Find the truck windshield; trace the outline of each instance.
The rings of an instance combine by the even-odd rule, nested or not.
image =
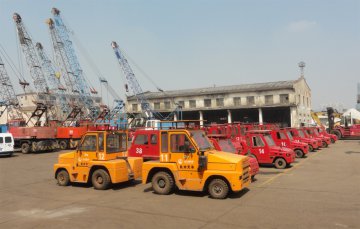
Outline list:
[[[221,151],[233,153],[236,153],[237,152],[235,148],[230,139],[221,139],[223,140],[219,140],[218,142],[221,149]]]
[[[293,141],[293,137],[290,132],[291,131],[286,131],[288,138],[292,141]]]
[[[107,153],[110,153],[123,152],[127,150],[127,137],[126,133],[107,133],[106,138],[106,147]]]
[[[319,136],[319,134],[317,130],[318,129],[314,129],[313,131],[315,136]]]
[[[193,130],[189,132],[192,134],[192,137],[196,143],[199,148],[199,150],[204,150],[213,149],[213,146],[210,141],[205,134],[205,132],[200,130]]]
[[[270,134],[266,134],[265,136],[264,134],[264,138],[268,146],[275,146],[276,145],[273,139]]]
[[[305,136],[303,132],[302,131],[298,131],[299,135],[301,138],[305,138]]]

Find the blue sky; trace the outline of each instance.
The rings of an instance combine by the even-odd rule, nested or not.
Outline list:
[[[305,76],[312,91],[313,108],[318,110],[321,106],[341,104],[345,107],[354,107],[356,102],[357,84],[360,80],[360,0],[354,0],[233,0],[186,0],[180,1],[150,0],[109,0],[105,1],[87,0],[37,1],[19,0],[0,0],[0,44],[4,46],[11,57],[17,63],[17,50],[15,28],[11,15],[15,12],[19,13],[35,41],[42,42],[48,53],[52,53],[48,29],[44,21],[51,16],[51,7],[59,8],[66,23],[71,27],[80,43],[86,47],[97,67],[119,92],[124,97],[122,74],[110,45],[111,41],[115,40],[131,59],[160,87],[165,90],[192,88],[298,79],[300,72],[297,64],[301,61],[306,61]],[[100,91],[99,83],[94,72],[80,52],[79,56],[84,72],[93,85]],[[144,90],[155,90],[154,86],[136,67],[132,65],[138,79]],[[8,67],[9,73],[16,83],[16,79]]]

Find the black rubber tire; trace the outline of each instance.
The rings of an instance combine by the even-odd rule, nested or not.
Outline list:
[[[70,183],[70,179],[69,175],[67,171],[63,169],[64,170],[62,170],[58,172],[56,177],[57,181],[57,184],[60,186],[68,186]]]
[[[276,160],[275,158],[274,164],[275,168],[280,169],[285,169],[287,166],[286,160],[283,158],[277,158]]]
[[[252,175],[251,177],[251,181],[255,181],[255,175]]]
[[[332,138],[330,138],[332,144],[336,143],[334,142],[336,141]]]
[[[310,144],[308,144],[309,148],[309,152],[314,152],[315,151],[312,145]]]
[[[324,141],[322,141],[322,148],[327,148],[328,146],[328,144]]]
[[[339,140],[340,139],[341,139],[342,136],[340,131],[336,130],[331,131],[331,134],[335,134]]]
[[[109,188],[111,183],[111,180],[109,175],[108,172],[103,169],[98,169],[94,171],[92,175],[92,184],[95,189],[100,190],[105,190]]]
[[[21,144],[21,151],[23,154],[27,154],[30,153],[31,150],[30,147],[29,143],[24,142],[24,143]]]
[[[229,192],[229,187],[227,183],[222,179],[220,179],[216,178],[218,179],[214,179],[209,183],[208,187],[208,191],[210,196],[215,199],[222,199],[226,198]]]
[[[305,154],[304,153],[303,151],[299,149],[295,149],[294,151],[296,155],[296,158],[303,158]]]
[[[162,195],[167,195],[171,193],[174,189],[175,186],[173,177],[167,172],[161,171],[154,174],[154,176],[152,178],[152,187],[155,193]]]
[[[65,150],[68,149],[68,144],[66,140],[60,140],[59,142],[59,146],[61,150]]]

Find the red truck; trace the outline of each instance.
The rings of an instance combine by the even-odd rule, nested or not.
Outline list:
[[[331,134],[327,133],[324,127],[316,127],[317,131],[318,131],[319,135],[327,137],[331,138],[330,139],[331,143],[335,143],[338,139],[336,135],[335,134]]]
[[[318,133],[316,128],[314,127],[306,127],[304,128],[305,132],[307,132],[309,136],[313,137],[311,138],[320,139],[322,142],[322,148],[327,148],[330,143],[331,143],[330,138],[331,137],[322,136],[318,134],[320,133]]]
[[[307,144],[306,143],[298,142],[295,141],[289,131],[288,131],[284,129],[275,129],[270,132],[275,142],[278,146],[290,148],[290,149],[294,150],[295,153],[297,158],[303,158],[309,152],[309,148]]]
[[[11,120],[7,123],[9,128],[8,132],[12,134],[14,138],[15,148],[21,148],[21,152],[25,154],[32,152],[48,150],[54,150],[59,148],[58,144],[56,139],[57,129],[56,125],[51,125],[51,122],[49,126],[42,126],[26,127],[26,120]]]
[[[320,145],[319,145],[317,140],[309,138],[306,137],[302,130],[295,128],[288,128],[287,130],[289,131],[294,140],[295,141],[299,142],[303,142],[307,144],[308,144],[309,150],[310,151],[312,152],[316,150],[317,149],[319,149]]]
[[[278,169],[284,169],[288,166],[295,161],[295,152],[291,149],[284,147],[277,146],[273,139],[271,135],[271,131],[263,130],[253,130],[246,132],[246,141],[252,156],[255,157],[260,165],[267,164],[272,164]]]

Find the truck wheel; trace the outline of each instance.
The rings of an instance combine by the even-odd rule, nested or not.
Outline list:
[[[327,148],[328,146],[328,145],[324,140],[322,143],[322,148]]]
[[[68,145],[66,141],[65,140],[61,140],[59,143],[60,149],[62,150],[66,150],[68,147]]]
[[[92,175],[92,185],[93,185],[95,189],[100,190],[104,190],[108,189],[111,183],[110,177],[108,173],[104,170],[102,169],[98,169],[94,171]]]
[[[208,191],[211,197],[215,199],[225,199],[229,192],[229,187],[227,183],[222,179],[213,179],[210,183],[208,187]]]
[[[155,193],[163,195],[167,195],[173,191],[174,189],[174,181],[172,177],[169,173],[165,172],[159,172],[155,174],[152,179],[152,186]]]
[[[257,160],[256,156],[254,154],[250,154],[249,157],[255,158]]]
[[[331,130],[331,134],[335,134],[336,135],[338,139],[341,139],[342,135],[341,137],[341,132],[337,130],[333,130],[332,132]]]
[[[302,150],[298,149],[296,149],[295,151],[294,149],[296,156],[296,158],[300,158],[304,157],[304,152]]]
[[[310,144],[308,144],[309,148],[309,151],[312,152],[314,151],[314,149],[312,145]]]
[[[70,180],[68,172],[65,170],[60,170],[62,171],[58,172],[56,177],[58,185],[61,186],[68,186],[70,182]]]
[[[22,143],[21,146],[21,152],[24,154],[26,154],[30,152],[30,145],[29,144],[25,142],[26,143]]]
[[[284,158],[277,158],[274,163],[275,167],[278,169],[285,169],[287,165],[287,164]]]

